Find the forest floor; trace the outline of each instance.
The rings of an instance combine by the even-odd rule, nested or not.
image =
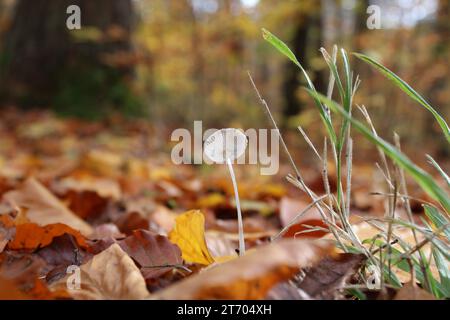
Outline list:
[[[410,279],[410,274],[399,269],[395,271],[404,289],[383,284],[371,291],[358,277],[368,257],[355,253],[345,253],[336,247],[334,240],[315,207],[296,218],[312,201],[306,194],[280,176],[261,176],[256,168],[249,166],[236,167],[244,224],[246,254],[238,256],[238,226],[233,188],[225,166],[204,166],[174,165],[170,160],[170,151],[155,151],[155,142],[160,138],[145,122],[114,119],[99,123],[57,118],[46,112],[19,112],[5,109],[0,118],[0,299],[212,299],[356,299],[355,287],[368,299],[392,299],[433,298]],[[360,239],[373,238],[379,231],[365,221],[369,218],[384,217],[386,197],[382,195],[384,181],[374,165],[362,164],[353,167],[350,222]],[[316,194],[324,193],[320,167],[301,168],[306,182]],[[432,201],[418,189],[411,188],[411,206],[415,220],[418,224],[424,216],[421,201]],[[412,234],[398,230],[401,241],[411,242]],[[399,204],[396,211],[398,217],[407,216],[404,207]],[[334,171],[330,169],[328,178],[331,186],[335,185]],[[281,173],[290,169],[282,166]]]

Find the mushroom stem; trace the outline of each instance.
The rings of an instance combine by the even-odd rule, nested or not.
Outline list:
[[[241,211],[239,196],[238,191],[237,184],[232,164],[230,158],[227,158],[226,162],[229,170],[233,185],[236,205],[238,218],[239,240],[239,256],[243,256],[245,252],[245,242],[244,238],[243,221]]]

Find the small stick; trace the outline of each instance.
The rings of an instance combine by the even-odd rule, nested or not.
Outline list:
[[[305,132],[300,125],[299,127],[298,125],[298,129],[307,143],[319,159],[321,162],[322,160],[322,159],[320,155],[310,139],[309,138]]]
[[[259,92],[249,71],[248,70],[248,75],[252,85],[258,97],[258,98],[270,120],[272,125],[276,131],[284,150],[295,173],[297,178],[302,179],[299,171],[287,147],[275,121],[271,113],[266,101],[263,99]]]

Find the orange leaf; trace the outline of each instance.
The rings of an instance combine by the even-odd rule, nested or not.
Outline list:
[[[227,262],[210,267],[195,275],[189,277],[155,294],[152,298],[159,299],[263,299],[271,288],[278,283],[292,278],[300,268],[311,267],[326,255],[332,253],[332,242],[306,240],[284,239],[274,243],[250,250],[243,256]]]
[[[80,247],[87,248],[87,244],[84,237],[77,231],[64,224],[59,223],[46,225],[42,227],[33,223],[24,223],[16,226],[16,231],[14,239],[8,244],[8,248],[14,250],[26,249],[27,250],[32,250],[44,247],[52,243],[53,239],[64,234],[71,234],[76,239],[77,243]]]

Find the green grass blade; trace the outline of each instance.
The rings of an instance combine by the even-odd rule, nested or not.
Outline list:
[[[429,162],[440,174],[444,179],[449,187],[450,187],[450,178],[446,173],[439,165],[431,156],[427,154],[426,156]]]
[[[277,49],[284,55],[297,65],[298,67],[302,68],[301,64],[299,62],[292,51],[291,50],[284,42],[274,35],[271,32],[264,28],[262,28],[263,38],[271,44]]]
[[[450,223],[449,219],[443,215],[434,207],[428,205],[424,205],[425,214],[431,221],[435,226],[437,229],[442,228]],[[450,226],[447,226],[444,230],[444,232],[448,240],[450,241]]]
[[[444,290],[445,299],[450,297],[450,272],[447,261],[441,253],[440,251],[439,251],[435,248],[434,247],[432,252],[438,271],[441,285]]]
[[[355,128],[359,131],[369,140],[381,148],[385,153],[388,156],[407,172],[408,172],[427,194],[428,194],[434,199],[440,202],[447,212],[450,212],[450,197],[444,192],[440,186],[436,184],[431,176],[413,163],[410,159],[389,143],[379,137],[374,135],[371,131],[360,122],[349,115],[339,104],[316,92],[307,89],[310,95],[314,96],[330,108],[333,112],[338,113],[349,120]]]
[[[420,104],[432,113],[442,130],[448,142],[450,143],[450,129],[448,125],[444,119],[427,101],[408,84],[398,76],[390,70],[381,64],[369,57],[363,54],[357,53],[353,53],[356,57],[369,64],[373,66],[385,76],[392,81],[404,92],[414,100]]]
[[[316,92],[314,85],[307,73],[303,67],[295,56],[291,49],[280,39],[267,30],[262,27],[263,38],[280,52],[288,58],[295,64],[300,68],[307,82],[308,86],[312,91]],[[337,137],[334,131],[331,121],[326,112],[323,106],[318,99],[314,99],[316,106],[317,107],[328,134],[330,138],[335,145],[337,144]]]

